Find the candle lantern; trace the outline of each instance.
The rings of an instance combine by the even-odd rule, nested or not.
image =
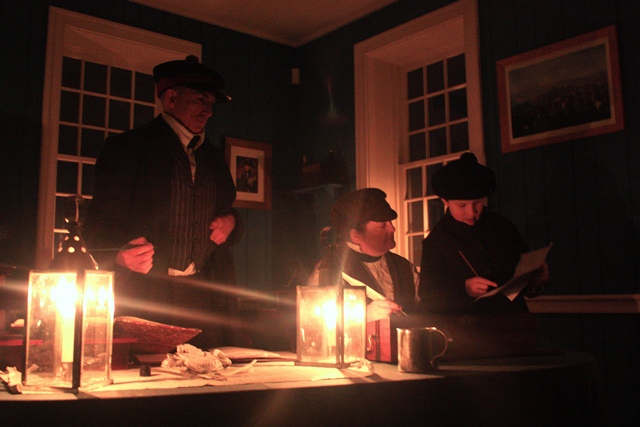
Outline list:
[[[78,223],[74,221],[69,224],[69,232],[59,246],[57,254],[50,266],[51,270],[30,270],[29,279],[24,343],[25,353],[22,380],[25,391],[61,391],[74,392],[111,384],[111,363],[113,332],[114,298],[113,289],[114,273],[110,271],[101,271],[85,247]]]
[[[297,365],[303,365],[345,368],[361,362],[365,359],[366,292],[364,287],[340,286],[297,286]]]
[[[80,275],[75,272],[51,271],[31,271],[29,277],[27,317],[25,327],[25,363],[23,371],[23,383],[26,390],[55,390],[77,392],[80,388],[88,389],[111,383],[111,364],[113,312],[113,272],[87,270]]]

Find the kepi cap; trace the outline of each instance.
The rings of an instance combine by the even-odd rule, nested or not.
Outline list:
[[[397,213],[391,207],[386,200],[386,193],[377,188],[364,188],[350,193],[338,199],[331,209],[330,214],[331,224],[340,236],[351,229],[356,228],[358,224],[365,223],[369,221],[386,222],[397,218]]]
[[[225,81],[221,75],[209,67],[199,62],[198,58],[193,55],[189,55],[183,60],[175,60],[159,64],[153,68],[153,74],[156,85],[156,92],[159,97],[165,90],[179,85],[193,89],[206,91],[214,93],[216,98],[216,103],[222,103],[231,101],[231,97],[225,92]]]

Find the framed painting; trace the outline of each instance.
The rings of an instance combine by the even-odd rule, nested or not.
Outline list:
[[[237,196],[233,207],[271,210],[271,146],[265,143],[228,137],[225,140],[225,155],[237,192]]]
[[[502,60],[497,62],[497,73],[502,151],[509,152],[622,130],[624,126],[616,28],[610,26],[598,30]]]

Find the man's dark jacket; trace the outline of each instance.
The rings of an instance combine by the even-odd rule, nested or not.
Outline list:
[[[485,210],[476,225],[470,226],[454,219],[449,211],[437,224],[423,243],[421,269],[420,294],[421,302],[428,313],[453,315],[506,312],[528,312],[526,302],[521,294],[512,302],[501,294],[476,301],[466,293],[465,280],[478,275],[495,282],[499,287],[511,278],[522,253],[527,251],[526,243],[515,226],[506,218],[496,213]],[[465,258],[472,266],[467,265]]]
[[[184,149],[177,136],[162,117],[158,116],[146,125],[108,138],[97,162],[95,171],[96,181],[94,197],[90,204],[88,216],[83,233],[90,249],[97,249],[93,254],[101,268],[118,269],[114,264],[116,252],[102,251],[98,249],[121,247],[132,239],[143,236],[155,246],[152,274],[166,275],[168,266],[171,246],[168,233],[171,211],[171,187],[172,171],[176,156],[185,156]],[[211,219],[230,213],[236,217],[236,228],[225,244],[218,247],[212,242],[210,247],[211,255],[203,270],[210,271],[209,278],[229,283],[235,280],[230,246],[238,242],[241,236],[241,216],[231,207],[237,194],[227,165],[221,152],[207,139],[197,150],[198,175],[209,174],[215,179],[216,203],[214,208],[209,214]]]

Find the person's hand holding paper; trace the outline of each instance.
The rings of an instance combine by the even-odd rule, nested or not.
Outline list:
[[[489,297],[501,293],[512,301],[526,287],[531,288],[536,294],[539,293],[539,287],[544,285],[548,281],[549,273],[546,257],[552,245],[551,242],[548,246],[541,248],[522,254],[511,279],[503,285],[476,298],[476,301],[482,298]]]

